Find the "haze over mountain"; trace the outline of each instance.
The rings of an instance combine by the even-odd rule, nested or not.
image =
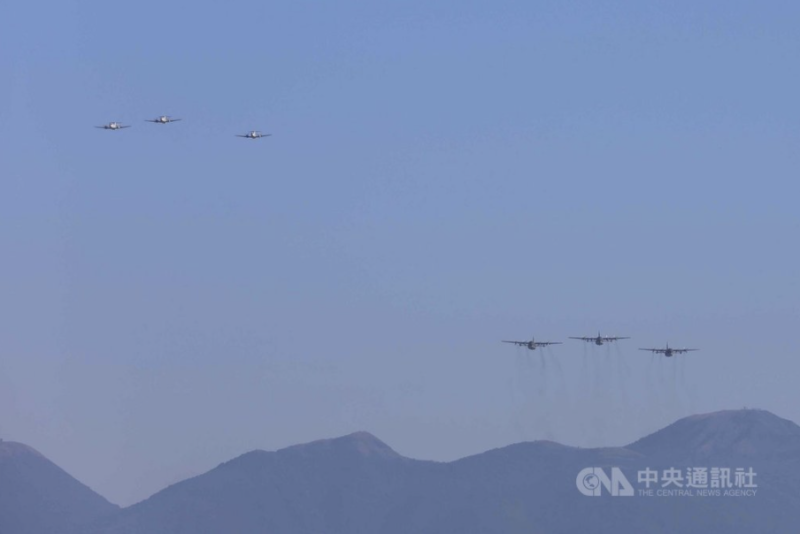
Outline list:
[[[673,461],[719,461],[729,459],[755,458],[764,461],[790,461],[799,459],[797,454],[800,449],[800,428],[795,423],[761,410],[730,410],[687,417],[628,446],[628,448],[649,456],[655,456]]]
[[[118,508],[72,477],[31,447],[18,443],[0,440],[0,534],[40,534],[61,532],[65,526],[87,523],[97,518],[114,513]]]
[[[517,533],[619,532],[686,533],[795,533],[800,516],[800,426],[762,410],[736,410],[688,417],[622,448],[575,448],[548,441],[519,443],[448,463],[414,460],[402,456],[366,431],[290,447],[274,452],[254,450],[222,464],[204,474],[170,486],[146,500],[122,510],[111,504],[28,446],[0,441],[0,534],[190,534],[279,532],[283,534]],[[754,495],[723,496],[643,496],[639,491],[645,486],[637,480],[637,471],[691,467],[754,468]],[[586,467],[620,468],[635,490],[634,496],[611,496],[605,489],[599,497],[583,496],[576,486],[577,474]]]
[[[624,448],[581,449],[544,441],[516,444],[448,463],[413,460],[400,455],[372,435],[363,432],[270,452],[253,450],[202,475],[174,485],[137,504],[95,523],[91,534],[207,534],[223,532],[304,534],[417,533],[516,533],[619,532],[621,527],[630,532],[734,533],[768,532],[793,533],[800,522],[800,426],[759,409],[721,412],[685,418]],[[604,467],[608,473],[613,466],[620,468],[637,490],[644,487],[637,483],[637,470],[696,467],[754,468],[756,488],[755,496],[679,496],[586,497],[576,488],[576,476],[585,467]]]

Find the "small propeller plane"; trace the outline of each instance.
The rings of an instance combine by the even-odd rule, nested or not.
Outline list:
[[[512,343],[518,346],[523,346],[530,350],[535,350],[539,347],[543,347],[557,344],[561,344],[561,342],[541,342],[537,341],[533,338],[529,341],[509,341],[503,340],[502,343]]]
[[[700,350],[696,349],[685,348],[681,349],[673,348],[669,347],[668,342],[665,348],[641,348],[638,350],[649,351],[655,354],[662,354],[666,357],[671,357],[676,354],[686,353],[687,352]]]
[[[114,121],[115,122],[110,122],[109,124],[101,126],[96,126],[96,128],[98,128],[110,130],[117,130],[130,127],[130,125],[122,125],[121,123]]]
[[[598,331],[598,335],[595,337],[570,337],[570,339],[583,340],[581,341],[591,342],[596,345],[601,346],[607,342],[613,342],[618,340],[627,339],[631,339],[628,337],[622,337],[606,336],[602,336]]]
[[[237,134],[238,137],[246,138],[251,139],[257,139],[265,137],[271,136],[271,134],[264,134],[259,131],[251,131],[244,135],[241,135]]]
[[[172,122],[176,122],[182,120],[179,118],[172,118],[168,116],[160,116],[155,119],[146,119],[147,122],[151,122],[161,124],[167,124]]]

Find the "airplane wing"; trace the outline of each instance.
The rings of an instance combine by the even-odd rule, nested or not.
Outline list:
[[[644,351],[650,351],[654,353],[664,353],[665,349],[644,348],[642,348],[638,349]]]
[[[520,341],[509,341],[503,340],[502,342],[506,343],[510,343],[515,344],[521,346],[525,346],[529,343],[528,342]]]
[[[607,341],[613,341],[627,339],[631,339],[628,337],[621,337],[607,336],[602,338]]]
[[[592,341],[596,339],[592,337],[569,337],[569,339],[573,339],[587,341]]]
[[[536,345],[545,346],[553,345],[558,344],[562,344],[562,342],[536,342]]]
[[[244,135],[236,134],[237,137],[241,137],[246,138],[250,137],[248,135]]]
[[[107,129],[106,128],[108,127],[106,126],[95,126],[95,128]]]
[[[674,353],[684,353],[692,351],[696,351],[700,349],[672,349]]]
[[[129,125],[121,125],[117,127],[120,129],[132,127]]]
[[[161,121],[155,120],[145,119],[145,121],[150,122],[156,123]]]
[[[169,119],[169,122],[177,122],[183,120],[179,118],[177,119]]]

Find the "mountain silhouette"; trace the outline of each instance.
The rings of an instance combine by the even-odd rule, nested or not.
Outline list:
[[[27,445],[0,440],[0,534],[33,534],[56,533],[71,525],[88,523],[95,519],[115,513],[120,509],[76,480],[41,454]]]
[[[405,458],[366,431],[290,447],[273,452],[255,450],[224,463],[202,475],[174,484],[140,503],[83,524],[76,534],[213,534],[231,532],[242,534],[413,534],[561,533],[590,532],[604,534],[627,532],[707,534],[796,532],[800,517],[800,426],[762,410],[733,410],[688,417],[624,447],[578,448],[547,441],[520,443],[446,463]],[[663,478],[651,485],[652,495],[642,493],[646,486],[638,480],[639,471],[688,473],[687,468],[715,469],[752,470],[750,494],[741,487],[699,491],[690,495],[675,492],[686,484],[664,486]],[[580,473],[587,468],[599,468],[609,476],[616,467],[634,488],[633,496],[612,496],[603,484],[599,496],[586,496],[579,491]],[[50,530],[3,530],[2,534],[44,534]]]
[[[724,411],[687,417],[628,446],[629,449],[651,456],[659,456],[667,459],[687,461],[692,460],[711,460],[749,458],[780,461],[796,459],[800,453],[800,427],[794,423],[763,410],[750,410],[745,409]]]

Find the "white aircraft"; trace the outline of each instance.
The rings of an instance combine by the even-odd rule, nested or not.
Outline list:
[[[605,342],[613,342],[618,340],[627,339],[631,339],[628,337],[622,337],[602,336],[598,331],[598,335],[595,337],[569,337],[572,339],[582,340],[587,342],[591,342],[601,347]]]
[[[507,343],[512,343],[518,346],[523,346],[530,350],[536,350],[536,348],[541,347],[557,344],[561,344],[561,342],[536,342],[533,337],[530,341],[501,341]]]
[[[168,116],[160,116],[157,118],[152,120],[148,119],[145,121],[161,124],[166,124],[168,123],[180,121],[182,119],[176,118],[172,118]]]
[[[241,135],[237,134],[238,137],[241,137],[251,139],[257,139],[265,137],[271,136],[271,134],[263,134],[259,131],[254,130],[244,135]]]
[[[700,350],[698,349],[687,349],[689,348],[678,349],[669,347],[668,342],[665,348],[660,349],[656,348],[641,348],[638,350],[650,351],[656,354],[662,354],[666,357],[671,357],[676,354],[686,353],[687,352]]]
[[[96,126],[96,128],[100,128],[110,130],[117,130],[130,127],[130,125],[122,125],[121,123],[114,121],[115,122],[110,122],[109,124],[101,126]]]

